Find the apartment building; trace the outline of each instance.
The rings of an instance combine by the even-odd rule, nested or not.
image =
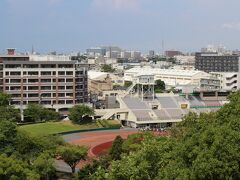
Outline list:
[[[76,104],[88,102],[87,79],[87,74],[88,64],[81,64],[76,61],[72,61],[69,56],[26,56],[24,60],[15,55],[8,55],[6,56],[0,56],[1,62],[0,67],[2,67],[2,91],[6,93],[11,94],[11,104],[18,106],[24,106],[30,103],[36,103],[41,104],[49,108],[53,108],[60,111],[65,111],[69,108]]]
[[[196,53],[195,58],[195,69],[207,72],[240,72],[240,60],[238,55],[223,55],[216,53],[212,53],[208,52],[210,53]]]

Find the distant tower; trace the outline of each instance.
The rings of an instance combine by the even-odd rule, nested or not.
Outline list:
[[[162,56],[164,56],[164,40],[162,40]]]
[[[34,52],[34,46],[32,44],[32,52],[30,53],[34,54],[35,50]]]

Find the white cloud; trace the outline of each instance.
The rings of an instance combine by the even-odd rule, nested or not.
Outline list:
[[[140,5],[140,0],[93,0],[93,6],[97,8],[100,8],[105,10],[109,10],[110,7],[110,10],[131,10],[135,11],[139,9]]]
[[[226,23],[221,26],[225,29],[237,30],[240,30],[240,22],[234,22],[230,23]]]

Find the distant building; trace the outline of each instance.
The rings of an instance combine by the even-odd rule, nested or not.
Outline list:
[[[190,56],[178,55],[173,57],[176,59],[176,63],[178,64],[187,65],[195,65],[195,56]]]
[[[139,51],[131,51],[131,58],[133,59],[137,59],[141,58],[141,52]]]
[[[131,57],[131,52],[127,51],[122,51],[120,57],[126,59],[132,58]]]
[[[150,50],[149,53],[149,57],[154,57],[155,55],[155,51],[154,50]]]
[[[167,50],[169,51],[165,51],[165,56],[171,58],[175,56],[182,55],[182,52],[173,50]]]
[[[86,50],[86,51],[88,55],[93,57],[100,56],[105,56],[106,54],[106,49],[99,47],[95,47],[97,48],[90,48]]]

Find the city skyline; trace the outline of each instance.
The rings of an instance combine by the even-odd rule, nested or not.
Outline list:
[[[170,49],[185,51],[196,51],[208,44],[223,44],[230,49],[238,49],[238,34],[240,30],[240,15],[236,14],[240,2],[233,0],[196,0],[193,2],[189,0],[156,1],[152,0],[97,0],[81,1],[73,0],[69,1],[63,0],[4,0],[0,2],[0,18],[2,25],[0,31],[0,52],[9,47],[14,47],[23,52],[30,51],[33,45],[36,51],[43,52],[56,51],[60,52],[83,51],[92,46],[109,45],[116,45],[126,49],[139,50],[145,52],[152,49],[158,52],[162,52],[162,41],[164,40],[165,50]]]

